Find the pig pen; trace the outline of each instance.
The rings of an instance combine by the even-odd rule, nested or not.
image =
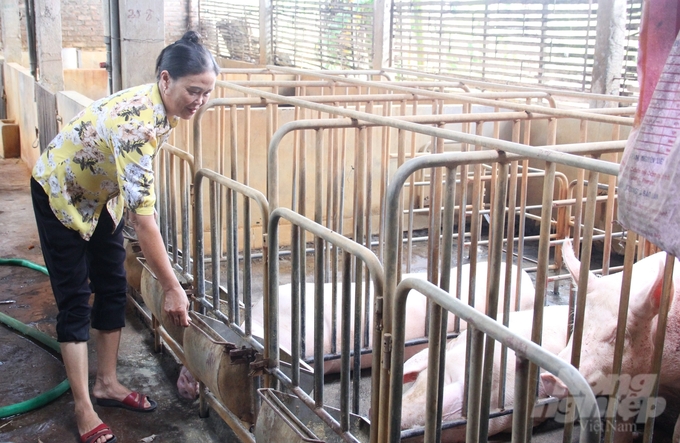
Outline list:
[[[480,412],[441,426],[441,407],[429,408],[426,427],[400,431],[395,420],[401,381],[394,378],[405,350],[394,343],[397,282],[422,272],[420,279],[436,282],[456,295],[466,294],[473,304],[477,279],[488,279],[489,296],[477,294],[492,314],[503,319],[522,302],[510,305],[505,293],[521,293],[519,272],[529,271],[534,281],[535,330],[539,331],[546,302],[577,304],[577,314],[586,304],[569,292],[568,275],[561,271],[561,243],[571,237],[585,259],[591,257],[594,244],[603,251],[596,267],[603,275],[618,270],[610,261],[611,251],[630,243],[631,236],[614,230],[617,162],[634,110],[623,97],[613,108],[587,109],[578,103],[604,97],[558,91],[534,91],[404,71],[365,71],[319,72],[273,67],[265,69],[224,70],[214,97],[190,125],[182,124],[171,141],[182,149],[166,145],[159,157],[159,209],[162,231],[174,266],[194,297],[194,324],[186,331],[171,331],[162,318],[152,277],[146,276],[139,309],[153,314],[158,346],[166,343],[202,382],[199,412],[205,416],[210,405],[244,441],[272,441],[272,435],[286,435],[285,441],[447,441],[451,430],[469,421],[472,441],[485,440],[491,394],[502,399],[505,394],[467,388],[470,374],[481,376],[472,385],[485,387],[493,366],[473,351],[466,363],[465,400]],[[460,333],[460,322],[454,315],[445,333],[437,325],[442,312],[432,307],[425,312],[424,328],[411,334],[410,354],[431,342],[431,367],[437,367],[437,344]],[[534,402],[538,369],[533,365],[514,396],[522,405]],[[280,342],[283,320],[274,314],[284,302],[301,308],[288,319],[285,347]],[[513,413],[514,427],[525,442],[531,440],[530,414]],[[488,276],[475,275],[483,255],[489,263]],[[521,355],[556,372],[540,355]],[[500,400],[492,416],[514,411]],[[516,263],[516,272],[500,272],[500,262]],[[581,428],[585,439],[594,439],[595,425]],[[463,277],[462,264],[469,264],[470,287]],[[559,439],[569,440],[572,430],[568,424]],[[546,301],[546,295],[557,291],[565,296]],[[253,320],[259,321],[260,337],[253,335]],[[432,296],[433,288],[416,287],[422,294]],[[330,312],[330,324],[324,332],[324,312]],[[245,391],[237,400],[229,399],[234,390]],[[578,314],[573,336],[581,334]],[[460,315],[461,311],[447,303],[439,303]],[[642,240],[639,257],[647,252]],[[530,339],[541,343],[538,331]],[[259,301],[262,313],[252,312]]]

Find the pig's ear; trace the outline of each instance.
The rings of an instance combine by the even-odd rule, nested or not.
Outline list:
[[[405,372],[403,376],[403,384],[414,382],[417,378],[420,372],[414,371],[410,371],[407,373]]]
[[[427,369],[428,365],[429,348],[425,348],[405,361],[403,369],[404,373],[403,378],[403,383],[409,383],[415,381],[418,376],[422,371]]]
[[[575,283],[578,284],[580,272],[581,262],[576,257],[574,253],[571,240],[566,240],[563,244],[562,250],[564,262]],[[592,291],[598,283],[598,277],[591,272],[589,272],[588,283],[588,292]]]

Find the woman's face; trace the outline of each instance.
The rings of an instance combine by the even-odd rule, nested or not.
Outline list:
[[[215,86],[216,76],[213,71],[208,71],[198,74],[185,76],[177,79],[171,78],[168,72],[164,70],[160,75],[159,87],[165,108],[169,118],[176,116],[183,119],[190,119],[197,111],[202,106],[207,102]]]

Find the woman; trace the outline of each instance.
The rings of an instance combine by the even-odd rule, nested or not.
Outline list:
[[[199,35],[190,30],[179,40],[163,49],[156,62],[157,82],[128,89],[93,103],[66,126],[50,144],[33,169],[31,190],[42,250],[59,311],[57,318],[57,335],[75,403],[75,414],[81,443],[111,443],[116,441],[114,434],[93,409],[88,390],[88,345],[90,324],[96,332],[97,372],[92,394],[98,405],[124,408],[141,412],[152,412],[158,405],[148,397],[130,390],[117,381],[116,369],[121,330],[125,322],[126,282],[123,265],[125,257],[122,233],[124,208],[136,231],[143,254],[165,292],[165,310],[177,325],[188,326],[188,299],[174,273],[154,217],[155,198],[152,159],[180,119],[190,119],[209,98],[219,70],[214,58],[201,43]],[[88,303],[92,293],[96,294],[92,306]]]

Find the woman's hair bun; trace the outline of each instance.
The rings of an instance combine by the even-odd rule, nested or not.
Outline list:
[[[182,37],[181,40],[189,41],[190,42],[196,44],[201,44],[202,42],[201,36],[196,31],[190,30],[191,31],[187,31]]]
[[[156,74],[157,80],[160,80],[160,76],[163,71],[167,71],[172,79],[177,79],[189,75],[200,74],[206,72],[214,72],[216,76],[219,74],[219,68],[213,56],[209,51],[202,43],[200,34],[192,30],[186,32],[181,39],[165,47],[158,56],[156,63]]]

